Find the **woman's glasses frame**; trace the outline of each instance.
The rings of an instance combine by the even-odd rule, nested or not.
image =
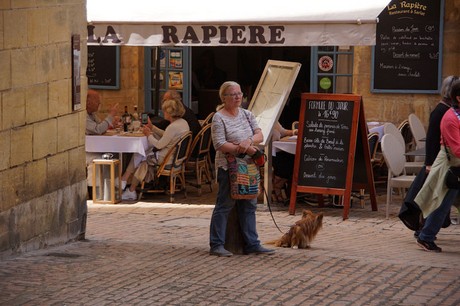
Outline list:
[[[241,98],[243,97],[243,93],[241,92],[237,92],[239,93],[226,94],[222,95],[225,97],[229,97],[236,98],[236,97]]]

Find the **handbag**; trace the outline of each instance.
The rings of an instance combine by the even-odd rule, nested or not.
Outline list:
[[[456,167],[450,166],[445,176],[445,182],[446,186],[450,189],[460,189],[460,167]]]
[[[460,167],[456,166],[450,166],[446,173],[445,178],[445,182],[446,186],[450,189],[460,189]],[[444,143],[444,147],[448,161],[450,162],[451,158],[449,153],[445,144]],[[457,116],[458,118],[458,114],[455,112]]]
[[[231,198],[236,200],[241,199],[253,199],[258,197],[259,192],[260,178],[260,174],[259,167],[255,162],[253,158],[248,159],[243,157],[235,156],[228,153],[225,155],[228,163],[228,169],[230,184],[230,190]]]
[[[423,218],[422,213],[418,205],[414,201],[416,196],[422,187],[427,177],[426,166],[423,166],[412,183],[405,197],[399,212],[398,216],[405,226],[410,229],[414,231],[420,230],[423,226]]]

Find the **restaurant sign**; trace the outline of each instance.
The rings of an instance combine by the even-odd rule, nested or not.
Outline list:
[[[309,26],[309,31],[305,31],[305,26],[298,24],[281,25],[277,24],[255,25],[233,24],[200,25],[196,24],[181,24],[177,25],[163,24],[146,24],[142,26],[135,24],[115,24],[91,24],[87,25],[88,39],[88,44],[148,46],[169,46],[173,45],[178,46],[297,46],[320,45],[346,45],[350,42],[341,33],[346,30],[347,26],[334,24],[314,24]],[[375,39],[375,35],[372,31],[373,27],[369,27],[369,35],[364,35],[360,44],[365,45],[372,44]],[[367,31],[367,25],[363,24],[361,29]]]

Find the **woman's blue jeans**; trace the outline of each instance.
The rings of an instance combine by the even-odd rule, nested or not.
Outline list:
[[[449,212],[453,203],[458,195],[459,190],[455,189],[449,189],[442,202],[441,201],[441,205],[426,218],[424,225],[419,235],[419,239],[429,242],[433,242],[436,236],[440,230],[443,224],[445,219]]]
[[[210,227],[210,247],[212,249],[225,244],[226,231],[228,218],[230,212],[237,202],[238,217],[241,229],[245,242],[245,250],[249,250],[259,246],[260,244],[256,228],[256,217],[257,199],[245,200],[235,200],[230,197],[230,184],[228,171],[221,168],[218,168],[217,179],[219,186],[216,203],[212,215]]]

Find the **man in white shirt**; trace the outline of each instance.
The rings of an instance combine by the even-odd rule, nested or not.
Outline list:
[[[96,114],[99,108],[101,103],[101,99],[100,95],[97,91],[89,89],[87,95],[87,102],[86,107],[87,111],[86,126],[86,135],[99,135],[103,134],[107,131],[110,126],[114,124],[114,118],[118,112],[118,104],[116,104],[109,109],[109,113],[107,117],[102,121]],[[92,187],[92,181],[93,165],[92,161],[97,158],[101,158],[101,153],[88,153],[87,151],[86,155],[87,177],[87,185]],[[88,188],[89,193],[91,188]]]
[[[89,135],[100,135],[106,132],[109,127],[113,124],[114,118],[118,112],[118,104],[116,104],[109,109],[109,113],[107,117],[102,121],[96,114],[98,110],[101,103],[101,98],[98,92],[94,90],[89,89],[87,95],[87,103],[86,134]]]

